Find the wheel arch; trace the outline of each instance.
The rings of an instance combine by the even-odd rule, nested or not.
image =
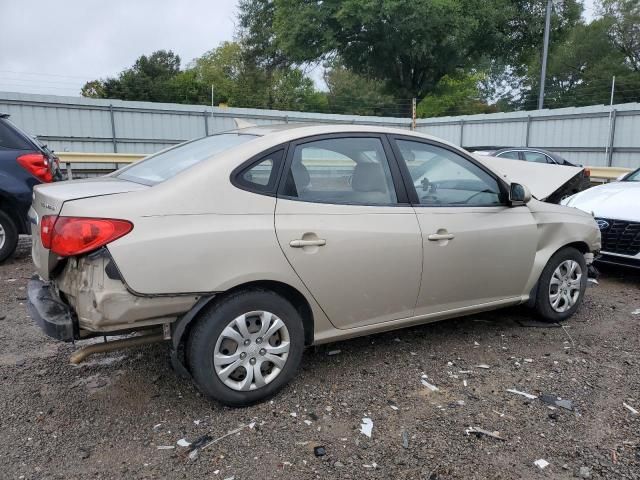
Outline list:
[[[191,376],[186,367],[184,355],[185,343],[194,324],[193,320],[197,319],[201,311],[208,307],[212,307],[218,302],[230,295],[242,290],[259,289],[271,291],[288,300],[300,314],[303,325],[305,346],[313,345],[315,322],[312,308],[305,296],[297,289],[283,282],[271,280],[256,280],[239,284],[223,292],[212,295],[202,296],[191,309],[172,324],[172,343],[171,360],[175,369],[185,376]]]

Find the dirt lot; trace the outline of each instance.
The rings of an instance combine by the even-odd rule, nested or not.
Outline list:
[[[379,478],[461,479],[512,478],[640,478],[640,415],[628,411],[623,402],[640,411],[640,315],[631,313],[640,307],[640,273],[618,269],[605,269],[598,286],[589,289],[584,307],[563,328],[532,326],[533,317],[521,309],[501,311],[308,349],[298,378],[271,402],[245,409],[226,409],[203,398],[189,381],[178,378],[169,365],[167,347],[162,345],[96,356],[82,366],[71,366],[67,360],[74,347],[47,339],[25,314],[25,285],[32,272],[26,238],[15,260],[0,266],[0,478],[205,478],[234,479]],[[251,422],[249,426],[200,451],[194,460],[176,442],[183,438],[191,442],[206,434],[214,439]],[[552,409],[539,399],[532,400],[505,391],[512,388],[537,395],[547,392],[573,401],[574,410]],[[469,426],[498,432],[503,440],[464,433]],[[371,439],[359,432],[363,416],[374,422]],[[440,391],[432,392],[420,382],[423,373]],[[543,471],[533,464],[540,458],[550,463]],[[317,445],[326,448],[325,456],[314,456]]]

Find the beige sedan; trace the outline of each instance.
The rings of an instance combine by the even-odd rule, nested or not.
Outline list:
[[[161,152],[105,177],[37,186],[30,215],[33,226],[33,259],[39,275],[29,284],[29,306],[33,319],[50,335],[65,341],[143,331],[141,336],[117,340],[89,350],[105,350],[152,341],[170,340],[173,365],[192,377],[204,393],[230,406],[248,405],[273,395],[294,376],[306,345],[318,344],[525,303],[535,308],[540,319],[560,322],[577,310],[586,290],[588,264],[600,247],[600,233],[592,217],[578,210],[534,200],[526,186],[512,182],[500,168],[441,140],[414,132],[369,126],[280,126],[247,127],[195,140]],[[531,185],[547,184],[538,174],[530,174]]]

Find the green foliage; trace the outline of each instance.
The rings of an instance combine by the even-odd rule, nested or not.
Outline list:
[[[417,109],[417,116],[421,118],[462,115],[484,113],[492,113],[498,111],[496,105],[489,105],[481,98],[480,83],[486,80],[486,75],[482,73],[469,73],[460,72],[450,75],[446,75],[439,80],[437,87],[419,103]]]

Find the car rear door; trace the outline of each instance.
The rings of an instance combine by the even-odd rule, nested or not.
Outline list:
[[[396,163],[385,136],[355,134],[321,136],[304,139],[290,145],[276,205],[275,224],[279,244],[291,265],[335,326],[344,329],[410,317],[413,313],[419,290],[422,266],[422,240],[416,215],[407,198]]]
[[[422,282],[415,314],[426,315],[456,310],[496,302],[507,302],[521,296],[531,271],[537,247],[537,226],[527,206],[511,208],[507,206],[504,192],[495,176],[474,160],[447,146],[410,137],[393,137],[392,142],[408,187],[414,186],[409,195],[414,204],[423,237],[423,269]]]

